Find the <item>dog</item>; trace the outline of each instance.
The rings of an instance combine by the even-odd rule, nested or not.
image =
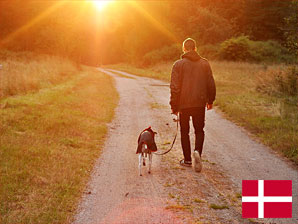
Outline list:
[[[157,147],[155,141],[155,136],[157,133],[158,132],[154,132],[151,127],[148,127],[141,132],[138,138],[138,145],[137,149],[136,154],[139,154],[139,175],[142,176],[142,165],[145,166],[146,166],[146,158],[149,157],[149,168],[148,173],[151,174],[152,158],[152,152],[153,152],[157,151]]]

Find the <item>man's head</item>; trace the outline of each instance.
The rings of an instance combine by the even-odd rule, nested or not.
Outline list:
[[[192,38],[187,38],[183,43],[183,50],[185,53],[190,51],[195,50],[195,51],[197,50],[196,45],[195,39],[194,41]]]

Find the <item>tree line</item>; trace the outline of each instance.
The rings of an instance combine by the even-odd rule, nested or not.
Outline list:
[[[296,57],[297,51],[297,0],[215,0],[211,1],[199,0],[177,1],[114,1],[102,10],[98,10],[92,1],[44,1],[22,0],[0,1],[0,48],[15,51],[31,51],[68,57],[80,63],[94,65],[123,62],[131,62],[135,63],[154,60],[161,60],[171,54],[179,57],[181,42],[187,37],[191,37],[197,40],[198,46],[202,53],[210,56],[215,55],[224,47],[232,43],[233,47],[226,51],[222,55],[228,54],[236,48],[239,52],[243,50],[243,36],[249,40],[248,45],[258,40],[258,45],[271,41],[266,49],[280,47],[281,51]]]

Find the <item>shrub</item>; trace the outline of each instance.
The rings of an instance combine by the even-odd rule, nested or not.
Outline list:
[[[227,60],[240,61],[268,62],[293,62],[296,58],[288,53],[287,49],[277,42],[272,40],[264,41],[254,41],[249,39],[248,36],[242,36],[234,37],[223,42],[220,46],[220,50],[219,52],[220,58]]]
[[[218,57],[219,51],[219,47],[218,45],[208,44],[207,45],[199,46],[198,45],[198,50],[199,54],[203,57],[205,57],[209,59],[217,59]]]
[[[160,49],[158,49],[151,51],[144,56],[142,65],[146,67],[147,66],[149,66],[157,64],[161,62],[174,61],[178,59],[183,52],[182,53],[181,46],[179,45],[175,44],[170,46],[166,46]],[[213,45],[210,44],[206,45],[198,46],[198,51],[200,55],[209,59],[216,59],[218,56],[219,46],[217,45]]]
[[[196,7],[197,12],[194,16],[190,16],[188,22],[187,27],[188,25],[188,30],[194,31],[192,37],[200,43],[207,44],[214,44],[219,43],[233,36],[234,30],[233,32],[233,27],[232,22],[226,19],[213,10],[201,7]]]
[[[249,50],[249,38],[246,36],[241,36],[237,37],[234,37],[229,39],[225,41],[221,44],[219,53],[222,59],[231,60],[235,61],[242,60],[244,61],[252,59],[250,58],[251,56]]]
[[[145,66],[149,66],[155,64],[159,62],[163,62],[176,60],[180,56],[182,52],[181,50],[181,46],[174,44],[175,45],[166,46],[160,49],[157,49],[149,52],[144,55],[143,60],[143,65]]]
[[[259,62],[263,61],[272,62],[289,62],[291,61],[291,57],[288,53],[287,49],[282,46],[277,42],[272,40],[264,41],[255,41],[249,40],[249,49],[252,60]]]

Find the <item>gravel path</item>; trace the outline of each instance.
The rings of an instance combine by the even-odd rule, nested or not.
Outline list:
[[[281,158],[266,147],[251,139],[246,131],[227,120],[213,110],[206,113],[206,137],[203,155],[203,173],[196,173],[190,168],[183,168],[177,164],[182,155],[179,137],[172,151],[164,156],[153,156],[153,169],[150,175],[146,173],[142,177],[138,177],[138,159],[135,153],[139,132],[150,125],[158,132],[157,141],[159,148],[166,149],[174,136],[175,125],[171,120],[169,105],[169,89],[166,84],[160,81],[136,76],[123,72],[107,69],[98,69],[101,71],[113,76],[120,96],[119,105],[116,110],[115,118],[109,126],[109,131],[101,157],[97,161],[91,178],[86,191],[79,206],[74,222],[82,224],[109,223],[214,223],[244,223],[249,221],[241,218],[241,179],[293,179],[293,219],[253,220],[257,222],[292,223],[298,223],[297,214],[297,170],[293,165]],[[217,210],[210,208],[210,204],[225,205],[226,209]]]

